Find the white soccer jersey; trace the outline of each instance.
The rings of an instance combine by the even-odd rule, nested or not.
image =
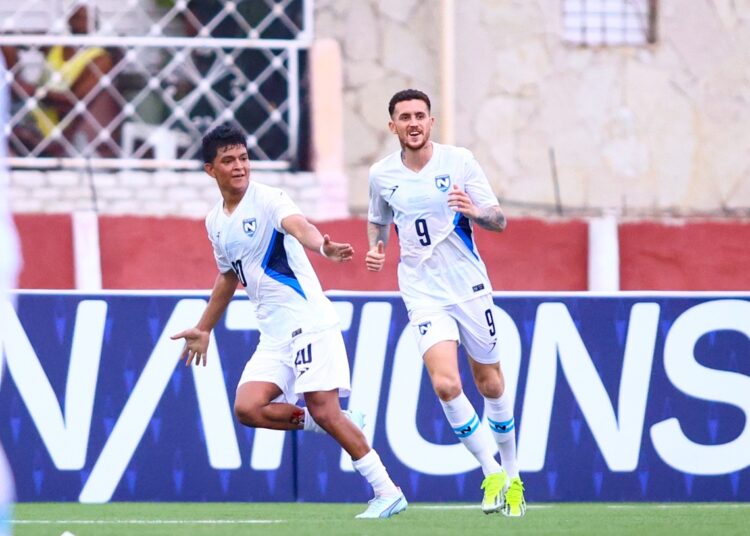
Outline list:
[[[425,167],[418,173],[409,169],[402,163],[400,150],[379,161],[370,168],[369,181],[370,188],[369,221],[381,225],[395,223],[400,245],[401,258],[398,268],[399,287],[408,310],[426,306],[454,304],[492,291],[485,267],[475,246],[470,219],[448,207],[448,194],[455,184],[469,195],[475,205],[481,208],[499,205],[481,168],[471,152],[463,148],[433,143],[433,155]]]
[[[262,340],[282,343],[301,333],[315,332],[337,325],[338,319],[332,304],[324,294],[302,245],[293,236],[285,234],[280,222],[288,216],[302,212],[282,190],[251,182],[243,198],[230,217],[223,211],[223,201],[219,201],[206,218],[206,226],[219,270],[223,273],[234,270],[255,308]]]

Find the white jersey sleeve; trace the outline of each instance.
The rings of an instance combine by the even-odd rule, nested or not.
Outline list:
[[[393,211],[386,201],[385,197],[381,191],[381,187],[377,179],[378,175],[375,166],[372,166],[369,174],[369,198],[368,221],[378,225],[389,225],[393,220]],[[392,193],[394,187],[390,187],[389,192]]]
[[[209,214],[206,218],[205,223],[208,236],[212,246],[215,261],[218,269],[222,274],[230,271],[233,269],[231,263],[224,254],[219,246],[215,229],[215,221],[218,215],[218,211],[223,210],[222,206],[222,202],[219,202]]]
[[[302,212],[298,207],[284,191],[278,190],[270,197],[267,207],[269,214],[270,221],[274,222],[275,228],[280,232],[285,232],[282,227],[281,223],[286,217],[297,214],[302,216]]]
[[[471,152],[467,151],[468,155],[466,159],[464,175],[465,179],[464,188],[474,204],[480,208],[485,208],[493,206],[499,206],[498,201],[490,186],[485,174],[474,156]]]

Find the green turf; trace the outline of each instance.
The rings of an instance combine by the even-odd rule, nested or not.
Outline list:
[[[386,535],[411,536],[455,535],[459,536],[543,534],[556,535],[691,535],[729,536],[750,534],[750,504],[711,503],[707,504],[532,504],[525,518],[511,519],[498,515],[485,516],[477,507],[453,504],[412,504],[407,511],[389,520],[357,520],[353,517],[363,509],[361,504],[260,503],[114,503],[103,505],[83,505],[75,503],[25,503],[16,505],[14,535],[19,536],[59,536],[66,531],[78,536],[126,535],[147,536],[205,535],[220,536],[248,535],[293,536],[313,535],[332,536]],[[251,524],[250,520],[274,520],[269,524]]]

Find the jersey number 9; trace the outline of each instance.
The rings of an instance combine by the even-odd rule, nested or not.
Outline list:
[[[486,320],[489,328],[489,332],[490,336],[494,336],[496,332],[496,330],[493,316],[492,311],[491,309],[486,309],[485,314]]]
[[[419,241],[421,245],[426,246],[431,245],[431,240],[429,235],[426,220],[421,218],[415,221],[416,234],[420,237]]]

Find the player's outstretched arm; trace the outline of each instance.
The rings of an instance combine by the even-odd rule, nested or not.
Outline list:
[[[366,266],[369,271],[381,271],[385,262],[385,245],[388,240],[390,226],[377,224],[369,221],[367,225],[368,239],[370,248],[366,255]]]
[[[185,345],[179,359],[186,359],[186,367],[193,363],[205,366],[207,361],[207,352],[211,331],[223,314],[232,298],[237,287],[238,279],[233,271],[225,273],[220,273],[217,277],[207,306],[197,325],[193,327],[171,336],[172,340],[185,339]]]
[[[506,219],[502,210],[499,206],[494,206],[482,208],[477,207],[467,193],[454,184],[453,188],[448,195],[448,205],[454,210],[466,216],[474,221],[483,228],[492,231],[500,232],[504,230],[506,226]]]
[[[329,235],[324,235],[302,215],[296,214],[284,218],[281,222],[283,229],[289,234],[293,236],[305,247],[313,251],[317,251],[327,258],[336,262],[346,262],[351,260],[354,252],[352,246],[347,243],[340,243],[331,241]]]

